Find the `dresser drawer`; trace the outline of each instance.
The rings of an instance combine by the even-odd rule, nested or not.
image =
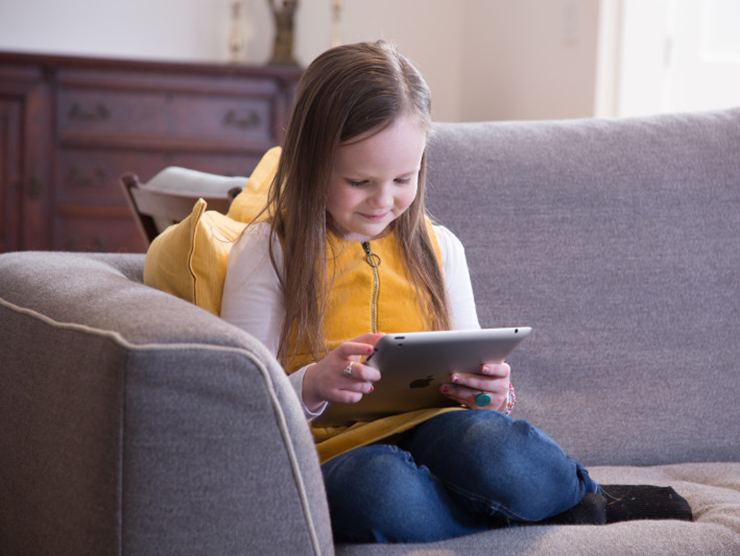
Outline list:
[[[160,152],[126,151],[99,149],[61,149],[58,156],[55,199],[60,204],[115,205],[126,206],[126,201],[119,183],[119,178],[123,173],[132,171],[138,174],[142,180],[146,180],[167,165],[167,154]]]
[[[177,166],[218,174],[248,177],[264,153],[273,146],[281,144],[292,101],[302,71],[299,67],[111,59],[99,57],[78,57],[0,52],[0,251],[29,249],[42,250],[143,251],[144,245],[120,184],[120,175],[133,171],[145,183],[167,166]]]
[[[260,151],[248,152],[250,153],[222,154],[211,154],[176,152],[166,156],[167,166],[177,166],[224,176],[240,176],[249,177],[264,153]],[[139,175],[142,181],[148,181],[148,177]]]
[[[121,210],[111,215],[108,211],[97,208],[94,213],[74,215],[74,211],[65,211],[70,213],[66,214],[64,210],[55,217],[52,249],[69,251],[108,252],[131,252],[138,253],[145,252],[146,248],[133,219]]]
[[[168,136],[239,141],[246,140],[268,142],[273,140],[273,122],[275,118],[274,101],[266,97],[247,98],[237,95],[147,91],[115,91],[103,89],[65,88],[60,89],[57,94],[57,130],[63,140],[65,134],[90,134],[105,139],[101,133],[164,137]]]
[[[55,200],[59,204],[104,205],[126,206],[126,202],[118,180],[123,173],[132,172],[137,174],[142,182],[146,183],[158,172],[168,166],[179,166],[200,171],[229,176],[249,176],[261,157],[262,152],[208,154],[193,152],[167,152],[107,149],[81,149],[69,148],[60,150],[57,168]]]

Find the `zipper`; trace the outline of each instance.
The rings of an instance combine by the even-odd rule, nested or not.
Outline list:
[[[365,259],[368,265],[372,268],[373,276],[373,285],[371,303],[371,330],[373,333],[377,333],[377,304],[379,289],[379,274],[377,269],[381,262],[380,257],[371,250],[369,242],[363,242],[362,246],[365,252]]]

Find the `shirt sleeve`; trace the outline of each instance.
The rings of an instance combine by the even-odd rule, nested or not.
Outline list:
[[[459,239],[446,227],[435,224],[434,228],[440,249],[446,288],[450,305],[452,329],[458,330],[479,329],[480,325],[478,319],[473,290],[464,248]]]
[[[257,224],[248,227],[236,242],[230,253],[224,285],[221,312],[221,318],[249,333],[266,346],[273,355],[277,354],[284,313],[284,303],[278,277],[269,256],[270,229],[268,224]],[[279,241],[275,240],[273,245],[277,259],[281,261],[282,256]]]
[[[265,345],[275,357],[277,353],[284,316],[284,302],[278,276],[269,255],[270,235],[270,225],[260,223],[248,227],[236,242],[230,253],[222,298],[221,318],[250,334]],[[302,393],[303,383],[306,367],[287,376],[308,420],[318,415],[309,411],[303,402]],[[273,250],[281,271],[282,253],[279,241],[273,239]]]

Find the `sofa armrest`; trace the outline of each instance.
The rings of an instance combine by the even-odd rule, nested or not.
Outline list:
[[[0,374],[0,493],[0,553],[106,554],[124,552],[139,554],[188,553],[327,553],[333,552],[328,513],[318,461],[299,403],[280,366],[261,344],[222,320],[190,304],[135,281],[144,256],[94,256],[65,253],[13,253],[0,255],[0,349],[4,366]]]

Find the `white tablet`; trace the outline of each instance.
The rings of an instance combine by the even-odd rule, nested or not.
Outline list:
[[[450,374],[454,372],[480,372],[482,363],[501,363],[531,332],[531,328],[527,327],[455,331],[442,331],[399,334],[387,334],[376,344],[374,352],[363,362],[380,370],[382,378],[374,384],[375,390],[354,404],[330,404],[321,416],[317,417],[313,423],[319,426],[332,426],[345,425],[357,421],[368,421],[394,414],[426,408],[457,405],[439,392],[439,385],[450,382]]]

